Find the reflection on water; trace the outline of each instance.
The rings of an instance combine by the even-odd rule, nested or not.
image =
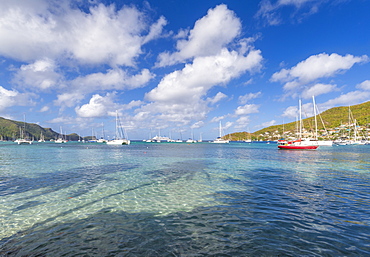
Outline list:
[[[347,256],[366,256],[370,254],[368,239],[370,235],[370,186],[369,159],[370,147],[364,146],[357,148],[323,148],[317,151],[277,151],[276,145],[248,144],[230,144],[225,146],[209,144],[154,144],[134,143],[128,147],[116,148],[94,144],[67,144],[60,148],[54,144],[36,145],[19,148],[12,146],[0,146],[0,156],[8,160],[2,164],[0,175],[0,223],[3,230],[0,234],[0,256],[73,256],[77,255],[96,256]],[[15,152],[21,152],[17,157],[13,157]]]

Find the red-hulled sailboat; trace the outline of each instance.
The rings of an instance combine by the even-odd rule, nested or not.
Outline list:
[[[278,140],[278,147],[279,149],[288,150],[314,150],[318,148],[319,146],[317,143],[317,142],[306,140],[308,141],[304,140],[299,139],[299,140],[290,141],[282,140]]]
[[[302,139],[302,125],[301,106],[301,100],[299,100],[299,115],[300,117],[299,122],[300,120],[299,127],[299,139],[297,140],[292,141],[282,140],[278,140],[278,149],[289,150],[314,150],[318,148],[319,146],[318,141],[316,140]]]

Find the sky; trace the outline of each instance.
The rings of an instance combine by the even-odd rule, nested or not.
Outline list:
[[[145,139],[158,135],[184,139],[193,138],[213,139],[218,137],[220,120],[225,134],[244,131],[253,132],[266,127],[295,121],[298,114],[298,101],[302,101],[303,118],[313,114],[312,95],[320,112],[335,107],[359,104],[370,100],[370,0],[265,0],[261,1],[231,0],[226,1],[162,0],[148,1],[126,0],[0,0],[0,117],[32,123],[64,133],[76,133],[82,136],[94,135],[101,137],[104,129],[106,137],[114,135],[116,110],[130,139]]]

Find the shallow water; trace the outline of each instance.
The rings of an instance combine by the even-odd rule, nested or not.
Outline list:
[[[246,143],[216,144],[202,143],[190,144],[133,142],[130,146],[112,146],[101,144],[69,143],[65,144],[45,143],[30,145],[0,144],[0,256],[206,256],[369,256],[370,251],[370,146],[344,146],[322,147],[316,151],[278,151],[276,144]]]

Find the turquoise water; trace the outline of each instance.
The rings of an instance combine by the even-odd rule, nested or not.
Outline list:
[[[322,147],[316,151],[278,151],[276,144],[248,143],[215,144],[203,143],[190,144],[133,142],[130,146],[116,146],[100,144],[69,143],[65,144],[43,143],[31,145],[0,143],[0,256],[215,256],[370,256],[370,145],[356,146]]]

